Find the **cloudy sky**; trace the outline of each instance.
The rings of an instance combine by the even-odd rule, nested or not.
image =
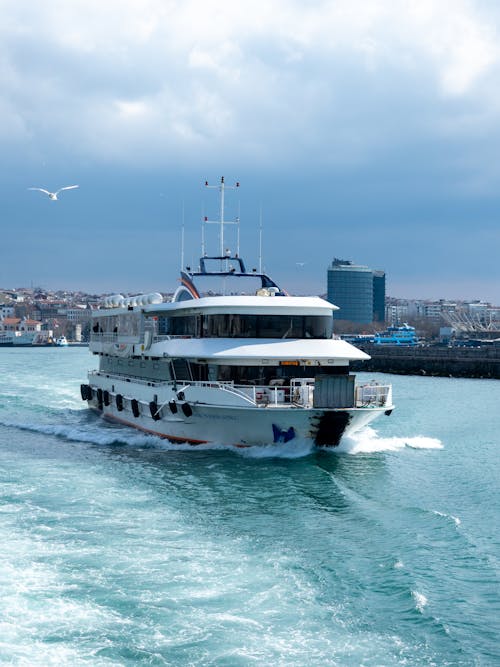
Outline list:
[[[202,187],[206,179],[215,184],[223,174],[228,182],[241,181],[238,193],[228,193],[228,218],[240,212],[242,252],[251,266],[258,263],[259,218],[263,226],[263,265],[282,286],[297,293],[325,293],[327,267],[335,256],[386,270],[388,295],[401,297],[486,299],[500,305],[500,5],[492,0],[245,0],[230,3],[208,0],[0,0],[0,158],[3,162],[0,190],[2,237],[0,285],[118,291],[169,290],[175,288],[180,262],[181,222],[185,219],[186,263],[195,263],[200,251],[200,220],[217,215],[217,194]],[[34,185],[52,190],[71,183],[81,185],[55,202],[27,188]]]

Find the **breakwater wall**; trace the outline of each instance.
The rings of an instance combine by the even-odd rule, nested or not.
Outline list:
[[[500,379],[500,344],[488,345],[475,348],[462,348],[430,346],[416,347],[391,346],[383,347],[371,344],[356,345],[372,357],[369,361],[351,363],[351,368],[356,371],[381,372],[400,374],[454,377],[485,378],[491,378]]]

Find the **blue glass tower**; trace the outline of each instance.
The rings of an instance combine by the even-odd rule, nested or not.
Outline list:
[[[335,258],[328,270],[327,285],[327,297],[330,302],[338,306],[340,310],[334,312],[334,318],[338,320],[346,320],[362,324],[372,323],[374,320],[385,321],[385,273],[381,271],[375,271],[365,266],[356,265],[350,261]]]

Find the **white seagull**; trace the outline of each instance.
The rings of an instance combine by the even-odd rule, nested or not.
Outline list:
[[[36,190],[48,195],[49,199],[54,200],[52,201],[58,200],[58,196],[57,195],[61,192],[65,190],[69,190],[74,189],[80,187],[77,185],[73,185],[69,186],[66,186],[59,189],[55,192],[50,192],[47,190],[42,188],[32,187],[27,189],[32,190]]]

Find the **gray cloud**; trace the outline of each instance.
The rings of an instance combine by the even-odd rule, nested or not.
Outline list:
[[[500,58],[495,32],[500,22],[500,10],[492,1],[428,0],[396,3],[391,0],[255,1],[224,4],[210,0],[106,0],[28,2],[24,0],[0,0],[0,137],[5,161],[18,167],[7,177],[20,189],[29,185],[54,186],[69,173],[80,172],[101,196],[101,213],[112,211],[111,194],[92,183],[92,175],[106,181],[117,168],[128,187],[133,181],[144,211],[155,213],[142,202],[139,188],[151,199],[151,170],[203,178],[231,171],[238,177],[248,175],[267,198],[267,216],[274,214],[276,237],[269,230],[269,244],[285,229],[294,229],[302,246],[320,238],[321,253],[307,264],[319,289],[334,244],[359,261],[385,267],[403,282],[404,267],[395,250],[411,243],[411,230],[443,229],[447,234],[471,224],[491,229],[500,175],[498,165],[500,95],[496,87]],[[132,228],[137,215],[115,200],[116,217]],[[492,237],[478,235],[479,252],[490,258]],[[458,257],[463,257],[471,238],[453,237]],[[270,193],[266,181],[277,183],[277,195]],[[428,271],[437,263],[428,252]],[[390,255],[384,260],[383,251],[390,245]],[[449,273],[458,271],[450,259]]]

